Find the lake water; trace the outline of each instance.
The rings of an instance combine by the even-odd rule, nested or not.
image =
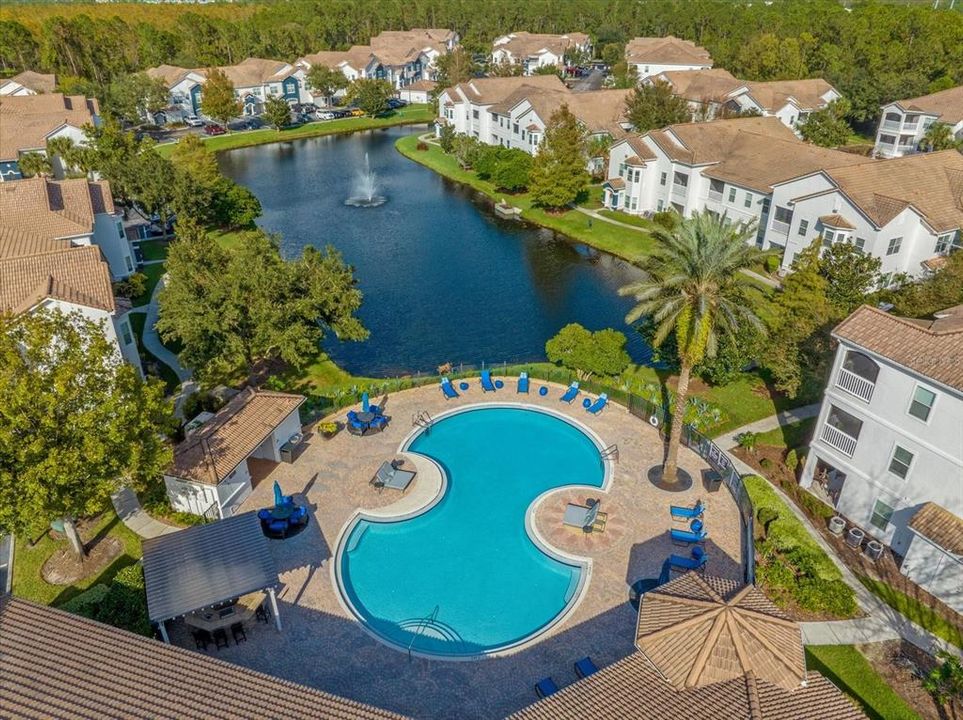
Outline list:
[[[354,270],[365,299],[358,315],[372,335],[363,343],[342,343],[327,337],[323,347],[338,364],[357,375],[386,376],[432,370],[444,362],[475,364],[544,360],[544,343],[567,323],[578,322],[592,330],[610,327],[627,332],[630,352],[635,362],[646,362],[651,354],[640,337],[623,320],[633,301],[617,296],[617,288],[638,278],[638,271],[624,261],[573,242],[546,229],[494,217],[490,200],[403,157],[393,145],[403,135],[424,131],[424,125],[300,140],[229,151],[218,156],[224,174],[254,191],[264,208],[258,225],[282,235],[282,253],[288,258],[298,256],[305,245],[337,247]],[[380,207],[362,208],[345,205],[367,155],[378,180],[377,194],[388,197]]]

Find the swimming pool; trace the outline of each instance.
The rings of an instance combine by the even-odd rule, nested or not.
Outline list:
[[[526,514],[533,501],[546,491],[572,484],[601,487],[606,477],[599,444],[575,424],[548,412],[520,407],[475,407],[447,415],[409,441],[404,449],[430,457],[445,471],[448,483],[443,496],[430,510],[410,519],[387,522],[360,517],[341,541],[336,570],[342,594],[353,613],[380,638],[400,649],[437,656],[460,657],[497,652],[526,641],[557,621],[573,605],[584,585],[585,567],[552,555],[534,543],[526,527]]]

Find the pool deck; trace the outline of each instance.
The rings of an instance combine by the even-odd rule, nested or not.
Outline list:
[[[630,585],[641,578],[657,577],[668,554],[685,552],[668,540],[669,504],[691,504],[701,497],[707,504],[709,570],[714,574],[741,579],[739,510],[726,489],[708,494],[699,479],[707,464],[689,450],[680,451],[680,465],[697,480],[689,491],[670,494],[653,487],[646,478],[646,470],[662,461],[664,448],[655,429],[612,402],[598,417],[584,412],[579,399],[570,406],[558,401],[564,388],[534,380],[529,395],[516,395],[514,379],[506,378],[504,390],[483,394],[476,378],[460,399],[445,401],[437,385],[391,394],[383,411],[393,419],[385,432],[360,438],[343,431],[328,440],[310,431],[293,465],[251,461],[251,471],[257,484],[242,510],[253,510],[273,504],[273,481],[308,505],[313,516],[305,532],[271,545],[280,573],[279,611],[285,629],[280,634],[270,625],[259,624],[248,630],[248,642],[209,654],[273,675],[419,718],[500,718],[536,700],[532,684],[550,674],[560,686],[574,682],[573,661],[589,654],[600,668],[632,653],[637,614],[628,602]],[[376,490],[368,483],[382,462],[401,456],[397,449],[412,430],[411,418],[423,409],[435,416],[454,407],[484,402],[525,403],[564,413],[592,430],[605,445],[618,444],[620,457],[606,491],[562,487],[536,501],[531,519],[539,537],[563,553],[591,558],[591,576],[579,602],[564,620],[534,641],[506,655],[465,661],[423,659],[389,648],[366,631],[346,609],[335,585],[331,559],[341,535],[359,511],[387,515],[416,513],[439,495],[441,479],[415,457],[419,473],[406,493]],[[600,498],[608,519],[604,534],[590,534],[560,526],[567,502],[584,502],[587,497]],[[172,623],[172,642],[194,648],[182,623]],[[547,398],[536,392],[543,384],[551,389]],[[343,410],[332,419],[345,419]]]

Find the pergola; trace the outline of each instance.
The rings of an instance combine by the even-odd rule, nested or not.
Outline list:
[[[257,591],[267,591],[276,628],[282,630],[274,591],[278,581],[277,569],[269,548],[269,542],[262,532],[256,513],[248,512],[215,522],[187,528],[177,532],[143,540],[143,562],[149,619],[157,624],[164,641],[169,643],[166,622],[193,612],[222,604]]]

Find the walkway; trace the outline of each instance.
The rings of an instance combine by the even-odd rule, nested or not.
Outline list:
[[[181,529],[156,520],[152,517],[142,508],[136,495],[131,489],[124,487],[114,493],[111,497],[115,511],[124,524],[132,531],[143,538],[151,538],[177,531]]]
[[[172,369],[182,383],[192,378],[192,372],[188,369],[182,367],[176,355],[163,345],[159,338],[155,328],[158,318],[158,305],[157,301],[159,293],[164,286],[165,278],[161,277],[155,286],[148,304],[132,308],[129,312],[146,313],[145,323],[142,340],[144,348],[160,361]]]
[[[776,415],[770,416],[738,428],[723,437],[715,438],[716,442],[726,450],[730,450],[738,446],[738,439],[744,432],[761,433],[818,416],[821,406],[820,402],[785,411]]]

